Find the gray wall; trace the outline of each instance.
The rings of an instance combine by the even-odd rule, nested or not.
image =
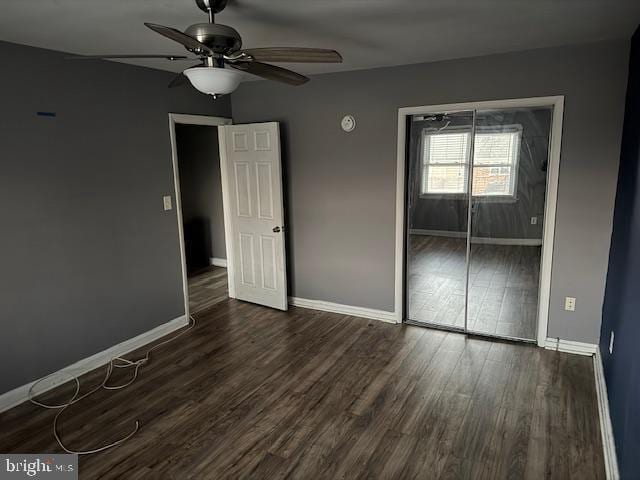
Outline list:
[[[477,112],[477,126],[521,125],[522,133],[518,165],[516,193],[513,201],[497,201],[489,197],[474,197],[475,212],[472,227],[473,236],[495,238],[542,239],[543,231],[546,174],[552,109],[509,110],[502,110],[498,113],[490,112]],[[434,124],[428,121],[411,121],[409,154],[411,194],[410,228],[417,229],[462,232],[467,232],[468,198],[460,198],[425,196],[420,195],[422,179],[422,136],[425,128],[443,128],[447,123]],[[449,127],[455,127],[455,117],[451,117]],[[535,215],[539,222],[532,226],[531,219]],[[462,126],[470,127],[472,122],[465,122]]]
[[[176,124],[176,140],[180,181],[181,204],[184,227],[187,268],[192,272],[207,266],[211,257],[226,259],[219,149],[217,127],[201,125]]]
[[[65,61],[61,53],[0,42],[0,55],[6,68],[0,76],[2,118],[0,126],[1,164],[0,184],[1,254],[0,392],[4,392],[144,332],[184,314],[176,213],[162,211],[162,195],[174,194],[167,112],[191,113],[230,116],[229,100],[214,101],[187,88],[167,90],[170,73],[102,61],[78,62]],[[56,111],[57,117],[36,116],[37,111]]]
[[[283,151],[287,180],[289,266],[292,295],[391,311],[394,306],[395,198],[397,115],[398,107],[551,95],[566,96],[549,332],[551,337],[594,343],[598,341],[619,157],[629,41],[620,41],[545,49],[442,62],[315,76],[310,83],[298,89],[264,81],[245,83],[231,96],[235,122],[280,121],[283,128]],[[356,115],[357,129],[349,135],[340,130],[339,120],[347,112]],[[574,313],[563,311],[563,297],[577,296],[577,307]]]

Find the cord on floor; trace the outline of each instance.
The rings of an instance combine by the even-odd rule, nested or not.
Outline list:
[[[70,380],[75,381],[75,391],[73,395],[67,402],[57,405],[47,404],[36,399],[35,388],[42,382],[60,373],[55,373],[42,378],[31,385],[28,393],[29,401],[34,404],[43,408],[59,410],[53,420],[53,431],[56,441],[64,451],[71,454],[85,455],[101,452],[123,443],[137,433],[141,425],[137,419],[133,430],[125,436],[113,442],[95,449],[85,450],[72,450],[66,447],[58,432],[59,418],[66,409],[101,390],[120,390],[134,383],[137,379],[140,368],[149,363],[151,352],[175,340],[196,327],[195,317],[190,316],[189,326],[178,334],[151,347],[141,359],[131,361],[121,357],[115,357],[107,363],[105,375],[102,382],[84,394],[80,396],[80,382],[77,376],[67,374]],[[109,381],[115,368],[124,369],[133,368],[133,377],[124,384],[109,385]]]

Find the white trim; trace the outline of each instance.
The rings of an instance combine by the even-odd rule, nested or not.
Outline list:
[[[533,246],[542,246],[542,239],[514,238],[481,237],[480,237],[471,237],[471,243],[476,244],[510,245]],[[419,235],[445,237],[456,238],[466,238],[467,234],[464,232],[450,231],[419,229],[410,229],[410,235]]]
[[[555,338],[547,338],[544,345],[545,349],[588,356],[595,355],[598,349],[598,345],[594,344],[572,341]]]
[[[183,124],[216,126],[231,124],[232,120],[228,118],[208,116],[168,113],[169,121],[173,177],[176,215],[178,224],[179,242],[181,261],[182,279],[184,302],[185,314],[188,318],[190,314],[188,286],[188,278],[187,273],[183,222],[181,201],[180,186],[175,127],[176,123]],[[220,161],[222,158],[222,152],[220,152]],[[223,207],[226,202],[223,197]],[[225,236],[226,234],[226,221],[225,223]]]
[[[594,365],[594,371],[599,413],[601,435],[602,437],[603,451],[605,466],[606,478],[609,480],[619,480],[619,474],[615,444],[609,406],[606,382],[605,380],[601,354],[598,348],[593,359]]]
[[[549,164],[548,169],[543,230],[543,245],[541,255],[541,263],[539,296],[538,329],[537,333],[539,346],[542,346],[546,339],[548,332],[551,286],[552,269],[558,188],[564,105],[564,96],[555,97],[549,144]]]
[[[412,114],[406,109],[400,108],[398,114],[397,160],[396,171],[396,208],[395,217],[396,221],[395,258],[394,315],[396,323],[401,323],[404,315],[403,294],[404,277],[405,229],[406,181],[405,177],[406,169],[406,127],[407,117]]]
[[[109,348],[72,364],[44,377],[37,389],[38,394],[43,393],[69,381],[69,374],[78,377],[106,364],[115,357],[122,356],[154,341],[189,324],[188,317],[184,315]],[[0,412],[5,411],[28,400],[29,389],[37,380],[0,395]]]
[[[329,312],[343,314],[391,323],[396,323],[395,313],[386,311],[367,308],[340,304],[318,300],[314,300],[295,297],[289,297],[289,305],[304,308]]]
[[[223,216],[225,228],[225,245],[227,262],[228,290],[228,294],[230,298],[236,298],[235,287],[235,273],[233,261],[234,257],[233,245],[234,239],[232,231],[232,224],[233,218],[231,208],[231,201],[229,187],[225,179],[228,178],[227,165],[227,157],[226,138],[224,130],[219,127],[218,132],[221,177],[223,202]]]
[[[399,108],[398,114],[397,160],[396,177],[396,219],[395,290],[394,313],[396,322],[403,322],[403,284],[405,217],[406,128],[407,117],[416,114],[464,111],[479,109],[498,109],[507,108],[554,107],[550,136],[549,159],[544,220],[544,227],[540,281],[537,342],[540,347],[545,346],[547,337],[554,237],[561,142],[564,101],[564,96],[551,96],[530,98],[425,106]]]
[[[211,266],[216,266],[220,267],[227,268],[227,260],[223,258],[218,258],[212,257],[208,260]]]
[[[233,123],[231,119],[226,117],[208,116],[187,114],[169,113],[170,118],[173,119],[174,125],[175,123],[182,124],[199,125],[208,126],[216,126],[229,124]]]

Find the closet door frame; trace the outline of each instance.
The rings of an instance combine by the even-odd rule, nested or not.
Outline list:
[[[407,229],[406,217],[407,195],[407,121],[410,116],[422,114],[447,113],[493,109],[553,107],[549,146],[549,166],[546,192],[538,307],[538,320],[536,342],[542,348],[546,344],[549,319],[549,307],[556,212],[564,103],[564,96],[549,96],[516,99],[407,107],[399,108],[398,115],[396,190],[395,288],[394,315],[397,324],[406,320],[406,274],[406,251]]]

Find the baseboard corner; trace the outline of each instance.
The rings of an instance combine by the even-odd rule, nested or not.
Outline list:
[[[587,356],[591,356],[595,355],[599,345],[573,341],[556,338],[547,338],[544,347],[549,350],[553,350],[563,352]]]
[[[211,266],[216,266],[220,267],[227,268],[227,260],[223,258],[210,257],[209,262]]]
[[[599,416],[606,476],[607,480],[617,480],[620,478],[612,424],[611,420],[606,382],[600,349],[598,347],[593,358],[594,366],[594,372],[598,405]]]

